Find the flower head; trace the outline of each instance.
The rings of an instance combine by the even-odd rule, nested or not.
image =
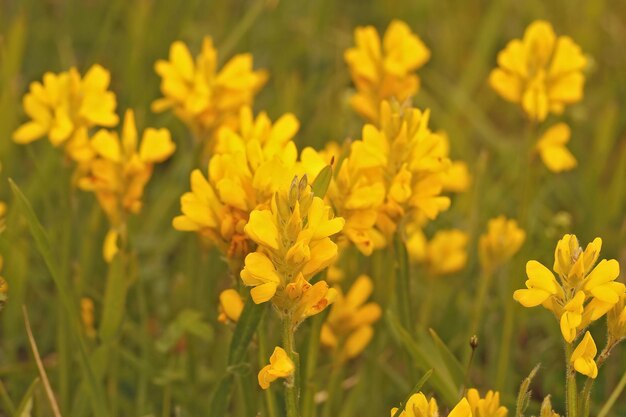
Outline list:
[[[407,246],[409,251],[409,255],[413,260],[424,264],[430,276],[440,276],[452,274],[459,271],[464,268],[467,262],[467,252],[466,248],[468,241],[468,236],[465,232],[455,229],[438,231],[430,241],[422,240],[419,244],[421,231],[416,232],[409,240]],[[423,245],[420,249],[419,245]]]
[[[579,46],[568,36],[556,36],[550,23],[540,20],[529,24],[522,39],[511,40],[498,55],[498,67],[490,72],[489,81],[492,88],[507,101],[519,103],[531,120],[543,121],[549,113],[559,114],[563,112],[565,105],[576,103],[582,98],[585,79],[583,73],[587,61]]]
[[[479,255],[481,266],[484,271],[492,271],[499,266],[507,262],[514,254],[518,252],[524,242],[526,234],[518,225],[516,221],[502,216],[493,219],[489,220],[486,233],[480,236],[479,241]]]
[[[182,41],[176,41],[171,45],[168,60],[158,60],[154,67],[161,80],[161,91],[164,97],[152,102],[152,109],[155,113],[170,109],[189,127],[199,140],[212,140],[212,135],[219,126],[228,125],[236,126],[238,113],[242,107],[251,105],[254,97],[267,80],[267,74],[264,70],[253,71],[253,59],[251,54],[240,54],[233,57],[218,71],[217,64],[217,52],[210,37],[204,37],[201,52],[194,60],[187,46]]]
[[[357,27],[354,34],[356,46],[345,51],[344,58],[349,68],[352,79],[358,92],[351,98],[351,104],[354,110],[365,118],[375,122],[379,117],[379,102],[394,98],[402,102],[414,95],[419,90],[419,79],[414,72],[426,63],[430,57],[430,52],[418,36],[414,34],[406,23],[395,19],[389,24],[381,44],[381,40],[375,28],[371,26]]]
[[[115,127],[118,123],[120,118],[115,114],[116,102],[115,94],[108,90],[110,82],[110,73],[99,65],[93,65],[82,78],[76,68],[57,74],[47,72],[43,77],[43,81],[31,83],[29,92],[24,96],[23,103],[24,110],[31,120],[19,127],[13,134],[14,142],[25,144],[46,136],[54,146],[66,145],[66,151],[71,158],[78,161],[89,159],[93,154],[86,146],[87,130],[96,127]]]
[[[219,296],[219,308],[218,321],[225,323],[231,322],[236,323],[239,319],[244,308],[244,304],[242,299],[238,292],[234,289],[228,289],[221,292]]]
[[[468,390],[466,396],[471,408],[473,417],[507,417],[508,411],[506,407],[500,405],[500,398],[499,393],[489,390],[484,398],[481,398],[478,390],[473,388]]]
[[[271,383],[279,378],[290,378],[293,376],[295,368],[294,364],[283,348],[276,346],[270,358],[270,363],[263,368],[261,370],[258,374],[258,383],[263,390],[268,389]]]
[[[598,369],[594,359],[597,353],[597,349],[594,341],[590,333],[587,331],[579,345],[576,348],[572,354],[570,361],[576,371],[591,378],[596,378],[598,373]]]
[[[617,342],[626,338],[626,294],[621,294],[618,301],[612,309],[607,314],[607,321],[608,333],[610,342]]]
[[[407,402],[403,410],[399,415],[399,417],[438,417],[439,413],[437,403],[434,398],[428,399],[421,391],[412,395]],[[472,410],[468,401],[466,398],[462,398],[450,412],[447,417],[472,417]],[[399,408],[395,407],[390,410],[390,416],[394,417]]]
[[[564,123],[558,123],[547,130],[538,141],[536,145],[536,149],[547,168],[551,171],[557,173],[570,170],[576,167],[577,161],[566,146],[569,141],[571,133],[569,126]]]
[[[350,359],[359,355],[369,343],[374,333],[372,325],[380,318],[382,311],[379,305],[374,302],[366,302],[373,290],[373,283],[367,275],[360,275],[345,296],[339,289],[335,300],[321,331],[321,344],[331,348],[343,359]]]

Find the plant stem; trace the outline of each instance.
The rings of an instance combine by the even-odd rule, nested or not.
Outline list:
[[[334,406],[339,396],[335,394],[341,394],[341,382],[343,379],[341,354],[337,351],[334,356],[331,373],[327,388],[328,395],[324,407],[322,415],[324,417],[331,417]]]
[[[566,355],[565,359],[566,363],[566,405],[567,417],[578,417],[578,395],[576,381],[576,374],[571,365],[570,360],[573,351],[573,347],[571,343],[566,343],[566,347],[565,349]]]
[[[267,344],[266,329],[263,323],[264,319],[262,319],[262,322],[257,330],[258,351],[259,355],[259,363],[261,367],[264,365],[267,360]],[[270,417],[279,417],[278,408],[276,403],[276,399],[272,390],[271,385],[268,389],[264,390],[268,415]]]
[[[304,390],[301,407],[303,417],[315,417],[315,407],[314,396],[316,386],[314,380],[314,375],[317,364],[320,341],[320,334],[325,315],[323,314],[317,314],[312,319],[312,324],[310,329],[306,360],[303,377],[303,388]]]
[[[293,375],[289,377],[285,385],[285,400],[287,413],[287,417],[299,417],[298,408],[299,387],[298,384],[298,375],[299,362],[297,353],[295,352],[294,333],[291,314],[283,316],[283,343],[285,351],[295,365],[295,371]]]
[[[410,296],[409,269],[409,264],[408,255],[405,243],[401,237],[400,232],[396,232],[394,239],[394,246],[397,265],[396,282],[396,290],[398,313],[399,318],[401,323],[407,330],[413,328],[410,324],[411,311]]]
[[[600,411],[596,417],[605,417],[613,406],[616,401],[622,392],[626,384],[626,372],[625,372],[615,388],[608,399],[605,403]]]
[[[485,300],[487,294],[491,283],[492,277],[492,272],[486,271],[481,274],[478,292],[477,296],[470,329],[470,332],[468,336],[468,340],[472,335],[477,335],[479,324],[481,320],[484,308]]]

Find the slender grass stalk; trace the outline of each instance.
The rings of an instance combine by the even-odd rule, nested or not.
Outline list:
[[[343,364],[339,353],[336,353],[333,360],[331,372],[327,388],[328,395],[324,407],[322,414],[322,417],[329,417],[333,416],[334,406],[340,399],[342,393],[341,386],[341,382],[343,379]]]
[[[290,315],[285,315],[283,318],[283,341],[284,349],[294,364],[295,366],[295,373],[289,378],[285,384],[285,400],[287,413],[287,417],[299,417],[298,408],[299,387],[298,374],[299,363],[298,356],[295,350],[294,331],[292,324],[292,320]]]
[[[419,320],[423,328],[428,329],[430,323],[435,295],[435,285],[436,277],[429,275],[426,280],[427,282],[426,292],[426,296],[420,307]],[[405,328],[410,329],[410,326]]]
[[[324,321],[325,314],[320,313],[311,318],[312,323],[310,329],[305,366],[303,376],[303,392],[301,408],[302,413],[302,417],[314,417],[316,408],[314,398],[316,386],[314,378],[315,371],[317,364],[319,350],[321,329]]]
[[[13,402],[8,394],[4,385],[0,379],[0,398],[2,402],[4,409],[8,411],[10,415],[14,415],[16,410]]]
[[[576,374],[571,365],[570,358],[573,352],[573,347],[571,343],[566,343],[565,350],[566,372],[566,407],[567,417],[578,417],[578,395],[576,379]]]
[[[411,312],[409,274],[410,276],[408,254],[406,245],[399,232],[396,232],[394,239],[394,247],[397,265],[396,268],[396,291],[398,314],[401,324],[407,329],[411,328],[410,322]]]
[[[597,417],[606,417],[626,386],[626,372],[625,372],[615,388],[601,409],[597,415]]]
[[[511,296],[510,299],[505,300],[505,313],[504,324],[501,336],[500,348],[497,367],[496,378],[496,389],[504,390],[510,365],[509,360],[515,324],[515,306]],[[505,285],[506,293],[509,293],[508,283]]]
[[[477,335],[478,331],[479,325],[481,321],[485,305],[485,300],[490,287],[493,275],[490,271],[485,271],[481,274],[478,291],[476,298],[476,301],[474,305],[474,310],[470,328],[470,331],[468,335],[468,340],[472,335]]]
[[[267,360],[268,351],[267,346],[267,333],[263,322],[266,320],[262,319],[261,318],[261,322],[256,334],[257,335],[259,362],[260,367],[264,366]],[[276,403],[276,399],[272,390],[271,384],[264,392],[268,417],[279,417],[278,408]]]

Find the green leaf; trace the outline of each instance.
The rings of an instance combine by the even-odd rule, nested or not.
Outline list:
[[[69,289],[60,274],[57,259],[53,253],[51,244],[45,231],[27,198],[13,181],[9,179],[10,186],[20,209],[27,221],[28,226],[37,248],[44,260],[56,287],[62,303],[67,312],[73,337],[78,341],[79,361],[84,377],[87,382],[88,391],[92,402],[92,409],[96,417],[105,417],[109,416],[102,387],[98,382],[90,365],[86,345],[81,333],[81,328],[78,319],[80,317],[77,306],[74,302]]]
[[[450,351],[448,347],[433,329],[429,328],[430,335],[434,342],[435,346],[439,352],[440,356],[445,363],[447,368],[450,372],[453,379],[456,385],[460,386],[466,383],[465,379],[466,379],[463,367],[455,355]]]
[[[202,313],[196,310],[186,309],[179,313],[175,319],[170,323],[163,334],[156,343],[157,350],[164,353],[172,349],[185,333],[189,333],[199,338],[208,343],[213,339],[213,328],[204,322]]]
[[[31,414],[33,406],[33,397],[35,388],[38,386],[40,381],[37,377],[30,385],[23,397],[17,409],[14,414],[15,417],[31,417]]]
[[[119,253],[114,258],[110,264],[107,279],[104,300],[102,318],[101,324],[99,330],[99,336],[104,344],[112,343],[119,331],[124,316],[128,284],[123,265],[122,258]]]
[[[312,190],[315,196],[322,198],[325,196],[331,181],[333,173],[332,165],[327,165],[319,172],[312,184]]]
[[[231,341],[228,362],[230,366],[239,364],[243,360],[249,344],[266,309],[264,304],[255,304],[251,297],[249,297],[245,305],[236,327]]]
[[[433,369],[429,369],[423,376],[413,388],[408,395],[405,400],[394,414],[393,417],[399,417],[402,412],[405,408],[411,396],[416,393],[420,391],[423,386],[432,375],[433,373]]]

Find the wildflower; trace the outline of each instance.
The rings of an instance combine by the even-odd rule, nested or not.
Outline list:
[[[272,382],[279,378],[292,378],[295,368],[294,364],[283,348],[276,346],[270,358],[270,363],[263,368],[261,370],[258,374],[258,380],[259,384],[262,389],[268,389]]]
[[[432,397],[429,401],[421,391],[410,396],[404,409],[399,415],[399,417],[439,417],[437,401]],[[393,417],[397,413],[398,407],[391,408],[390,416]]]
[[[500,400],[499,393],[489,390],[484,398],[481,398],[478,390],[472,388],[468,390],[466,396],[471,408],[473,417],[503,417],[507,416],[508,412],[507,408],[500,405]]]
[[[418,36],[414,34],[406,23],[395,19],[389,25],[383,38],[382,43],[376,30],[373,26],[357,27],[354,34],[356,46],[345,51],[344,56],[357,92],[351,99],[351,107],[363,117],[371,121],[378,120],[380,102],[394,98],[402,102],[413,96],[419,89],[419,78],[413,73],[430,59],[430,52]]]
[[[161,92],[164,97],[152,102],[153,112],[162,112],[171,108],[176,116],[188,126],[198,140],[209,140],[219,126],[228,125],[236,127],[238,114],[242,107],[251,105],[255,95],[267,81],[267,74],[264,70],[253,71],[253,59],[251,54],[240,54],[233,57],[219,71],[217,67],[217,52],[210,37],[204,37],[201,52],[194,60],[187,46],[181,41],[174,42],[170,47],[169,60],[158,60],[155,65],[155,70],[161,78]]]
[[[284,314],[291,317],[294,327],[309,315],[315,314],[331,303],[336,293],[323,280],[311,286],[308,281],[312,276],[329,266],[337,256],[337,246],[329,237],[341,231],[345,223],[342,217],[333,217],[330,208],[320,197],[314,196],[307,181],[307,177],[303,176],[300,180],[295,176],[288,190],[281,190],[274,195],[270,209],[259,209],[252,211],[248,222],[244,229],[247,236],[258,245],[256,252],[251,253],[245,257],[245,265],[240,275],[245,285],[252,286],[251,295],[256,304],[272,300],[275,306]]]
[[[281,185],[286,183],[293,177],[297,156],[297,150],[292,139],[299,127],[299,123],[293,115],[287,114],[281,117],[273,124],[266,114],[262,112],[254,119],[250,108],[244,107],[240,113],[240,127],[237,131],[223,126],[218,133],[214,154],[209,161],[208,178],[204,177],[200,170],[194,170],[191,175],[191,192],[185,193],[181,198],[181,215],[172,220],[174,228],[183,231],[194,231],[208,239],[229,259],[243,259],[251,250],[249,239],[244,232],[244,228],[247,223],[251,212],[256,209],[269,208],[272,197]]]
[[[597,349],[594,341],[590,333],[587,331],[579,345],[576,348],[572,354],[570,361],[573,365],[575,370],[580,373],[594,379],[597,377],[598,369],[594,359],[597,353]]]
[[[479,257],[482,269],[491,272],[508,261],[514,254],[518,252],[525,240],[525,232],[520,228],[515,220],[507,218],[503,216],[499,216],[488,221],[486,233],[480,236],[479,241]]]
[[[415,108],[405,108],[384,101],[381,105],[381,114],[379,127],[368,123],[363,129],[363,139],[352,143],[351,156],[373,177],[377,176],[384,181],[386,193],[385,200],[379,211],[377,225],[388,241],[395,232],[398,224],[402,219],[418,216],[428,220],[436,218],[438,214],[450,207],[450,199],[442,195],[444,175],[451,162],[444,153],[445,147],[441,146],[442,136],[431,132],[428,126],[430,111],[423,112]]]
[[[577,166],[577,162],[575,158],[565,145],[569,142],[571,132],[569,126],[564,123],[558,123],[547,130],[542,136],[537,143],[536,148],[543,162],[550,171],[557,173],[570,170]]]
[[[321,343],[326,346],[332,348],[341,358],[350,359],[359,355],[369,343],[374,333],[372,325],[380,318],[382,311],[379,305],[373,302],[366,303],[373,290],[372,280],[367,275],[360,275],[345,296],[338,289],[336,298],[321,331]]]
[[[238,322],[244,307],[243,300],[237,291],[233,289],[228,289],[221,292],[219,296],[219,310],[218,321],[225,324],[229,322]]]
[[[89,162],[88,167],[79,180],[79,187],[84,190],[94,192],[111,225],[111,229],[107,234],[103,251],[105,259],[110,262],[118,251],[118,240],[125,227],[125,219],[128,214],[137,214],[141,211],[143,191],[151,176],[155,164],[162,162],[169,158],[175,150],[175,146],[167,129],[159,129],[149,128],[144,131],[139,143],[133,110],[128,110],[125,115],[121,136],[114,132],[100,130],[94,135],[91,144],[96,154],[95,158]]]
[[[626,294],[621,294],[618,301],[612,309],[607,314],[607,323],[609,339],[611,342],[616,343],[626,338]]]
[[[544,399],[541,406],[540,413],[539,417],[560,417],[557,413],[553,411],[551,402],[550,397],[549,395],[544,398]]]
[[[110,82],[110,73],[99,65],[93,65],[82,78],[76,68],[57,74],[47,72],[43,77],[43,81],[31,83],[29,92],[24,96],[23,103],[24,110],[31,120],[20,126],[13,134],[14,141],[21,144],[26,144],[46,136],[54,146],[67,145],[68,155],[75,160],[85,160],[92,156],[92,152],[78,152],[81,148],[74,146],[74,142],[85,142],[86,130],[95,127],[115,127],[119,121],[118,117],[115,113],[116,103],[116,96],[108,89]]]
[[[447,230],[438,231],[430,241],[426,243],[423,260],[421,261],[425,264],[430,276],[439,276],[451,274],[459,271],[464,268],[467,262],[467,253],[466,248],[468,241],[468,236],[465,232],[455,229]]]
[[[444,191],[458,193],[466,192],[471,185],[472,179],[467,163],[460,161],[451,161],[447,169],[443,173],[442,183]],[[438,145],[441,150],[439,151],[442,157],[448,158],[450,153],[450,140],[448,134],[445,132],[438,132],[437,134],[440,138]]]
[[[505,100],[520,104],[531,120],[543,121],[549,113],[561,114],[566,105],[578,102],[583,97],[583,87],[585,79],[582,71],[588,63],[579,46],[568,36],[556,36],[550,23],[540,20],[531,23],[526,30],[522,40],[514,39],[498,55],[498,67],[490,72],[489,81],[492,88]]]
[[[590,322],[598,319],[608,312],[619,300],[620,296],[626,292],[624,284],[615,281],[619,274],[619,263],[615,260],[602,260],[596,265],[602,243],[601,239],[597,238],[583,251],[574,235],[566,234],[557,244],[553,269],[558,274],[559,282],[550,270],[538,262],[533,260],[528,262],[526,266],[527,277],[526,288],[515,291],[513,298],[525,307],[534,307],[540,305],[553,312],[560,323],[562,336],[570,344],[576,337]]]
[[[88,297],[82,297],[80,300],[80,311],[83,328],[87,336],[92,339],[96,337],[95,321],[94,308],[94,304],[92,299]]]

